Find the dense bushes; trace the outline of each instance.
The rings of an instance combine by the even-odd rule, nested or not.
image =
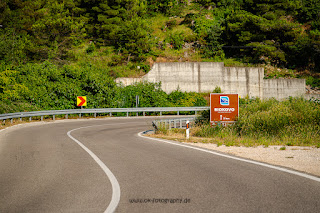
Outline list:
[[[113,79],[106,70],[87,64],[80,66],[75,66],[67,65],[60,67],[48,62],[38,64],[27,64],[15,67],[11,66],[2,66],[0,72],[0,100],[3,104],[0,108],[0,113],[12,112],[38,109],[42,110],[57,109],[69,109],[76,108],[76,96],[87,96],[88,100],[88,108],[100,108],[117,107],[121,108],[128,107],[136,107],[136,95],[139,95],[140,102],[139,107],[189,106],[202,106],[207,103],[202,96],[196,93],[188,93],[176,91],[168,95],[161,88],[159,83],[138,83],[127,87],[117,86]]]
[[[308,134],[308,130],[313,128],[319,131],[311,131],[319,136],[320,136],[320,105],[316,103],[307,101],[299,98],[291,98],[291,99],[281,102],[274,100],[262,101],[256,100],[249,104],[243,105],[240,109],[240,115],[236,126],[237,132],[241,135],[247,135],[257,137],[265,136],[266,137],[275,136],[280,138],[296,136],[302,139],[304,134]]]
[[[230,144],[237,145],[242,144],[246,145],[250,144],[252,145],[260,142],[266,145],[272,144],[293,145],[315,145],[320,147],[320,104],[311,101],[307,101],[301,98],[292,98],[281,102],[273,99],[262,101],[258,99],[242,99],[240,106],[240,113],[238,120],[235,125],[227,127],[219,127],[221,126],[212,127],[206,122],[201,122],[199,127],[195,128],[194,133],[195,136],[204,137],[221,138]],[[207,115],[209,113],[203,113],[203,118],[209,119]]]

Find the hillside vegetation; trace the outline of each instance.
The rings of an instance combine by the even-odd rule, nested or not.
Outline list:
[[[114,85],[114,77],[136,77],[147,73],[154,62],[173,61],[222,61],[228,66],[266,66],[266,77],[307,77],[307,83],[313,86],[320,86],[320,2],[312,0],[201,0],[123,0],[112,1],[102,0],[1,0],[0,5],[0,113],[28,110],[75,108],[75,97],[79,95],[89,95],[89,107],[130,107],[134,102],[135,95],[141,95],[144,106],[190,105],[205,105],[205,100],[198,94],[177,92],[165,95],[157,84],[141,84],[125,88]],[[179,97],[179,104],[174,100],[172,96]]]

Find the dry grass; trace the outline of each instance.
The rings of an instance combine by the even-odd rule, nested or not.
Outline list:
[[[279,145],[282,143],[279,141],[274,140],[272,141],[267,138],[261,138],[257,140],[258,139],[242,136],[242,137],[234,135],[232,132],[226,132],[221,135],[222,134],[217,134],[216,136],[208,137],[199,137],[194,135],[199,131],[201,127],[193,127],[190,131],[190,138],[186,139],[185,129],[181,129],[161,130],[159,131],[155,134],[151,134],[148,136],[158,138],[182,142],[193,143],[208,143],[217,144],[217,146],[225,145],[226,146],[240,146],[253,147],[263,145],[267,147],[268,146],[272,143],[274,145]]]
[[[226,127],[218,127],[220,126],[211,127],[209,121],[199,124],[190,130],[190,139],[186,140],[184,130],[169,130],[161,129],[156,137],[160,137],[170,139],[176,139],[180,141],[187,142],[214,143],[218,145],[235,146],[258,146],[262,145],[266,147],[273,145],[290,146],[310,146],[320,148],[320,105],[316,103],[305,100],[301,98],[291,98],[288,100],[280,102],[275,100],[268,100],[264,101],[258,100],[241,100],[239,120],[234,125]],[[208,119],[208,113],[203,113],[201,121]]]

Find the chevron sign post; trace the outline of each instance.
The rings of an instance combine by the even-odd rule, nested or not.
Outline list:
[[[77,106],[83,107],[81,106],[87,106],[87,100],[86,96],[78,96],[77,99]]]

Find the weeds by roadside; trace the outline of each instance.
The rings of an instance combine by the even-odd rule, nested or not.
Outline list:
[[[238,120],[234,125],[226,127],[217,126],[211,127],[209,123],[208,112],[203,112],[201,117],[196,120],[197,124],[190,132],[191,137],[189,141],[207,143],[214,143],[218,145],[235,146],[256,146],[260,145],[267,146],[271,145],[294,146],[315,146],[320,148],[320,104],[299,98],[291,98],[282,102],[272,99],[263,101],[258,99],[242,100],[240,106],[240,114]],[[183,137],[184,133],[176,130],[166,130],[159,133],[164,137],[176,137],[180,140],[186,141]]]

